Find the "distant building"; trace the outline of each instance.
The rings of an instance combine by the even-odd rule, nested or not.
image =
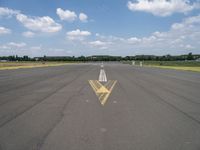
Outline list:
[[[200,63],[200,58],[198,58],[194,61],[199,61]]]

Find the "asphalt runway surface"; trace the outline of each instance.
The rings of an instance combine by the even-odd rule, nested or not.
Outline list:
[[[95,80],[98,85],[98,79],[102,64],[78,64],[54,67],[34,68],[30,69],[4,70],[0,71],[0,150],[200,150],[200,73],[153,68],[139,67],[124,64],[104,63],[103,67],[108,81],[111,80],[117,81],[115,85],[110,82],[110,88],[113,84],[113,89],[104,105],[103,106],[94,91],[96,86],[92,88],[88,81]],[[103,87],[105,83],[101,83]],[[106,91],[105,87],[102,91]]]

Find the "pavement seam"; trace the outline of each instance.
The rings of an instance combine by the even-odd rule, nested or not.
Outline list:
[[[37,82],[41,82],[42,80],[42,82],[47,80],[51,78],[53,78],[57,76],[57,74],[53,74],[53,75],[49,77],[43,77],[45,78],[38,77],[40,78],[36,81],[33,81],[29,83],[27,83],[23,85],[16,86],[7,90],[3,91],[0,92],[0,93],[4,93],[2,92],[6,93],[9,92],[14,89],[24,87],[26,87],[30,85],[37,84]],[[70,70],[67,71],[70,72]]]
[[[37,103],[36,103],[33,105],[29,107],[20,113],[15,116],[11,119],[7,120],[7,121],[0,125],[0,129],[1,128],[8,123],[13,120],[20,116],[31,109],[37,105],[41,103],[45,100],[53,95],[66,86],[68,86],[74,81],[78,79],[83,73],[82,72],[80,73],[72,80],[65,84],[64,84],[58,88],[53,92],[45,97]],[[84,72],[84,73],[88,71],[89,69],[88,70]]]
[[[200,125],[200,120],[198,120],[192,116],[185,112],[180,109],[172,104],[168,102],[164,99],[158,95],[154,92],[153,92],[149,90],[145,88],[147,87],[143,87],[145,86],[139,84],[139,83],[134,81],[126,75],[127,79],[128,77],[130,81],[134,83],[139,87],[145,91],[150,94],[158,100],[155,100],[159,102],[159,101],[164,103],[165,104],[166,104],[175,110],[181,113],[188,118],[192,120],[198,124]],[[139,78],[137,81],[140,80]]]
[[[64,111],[67,107],[71,101],[74,97],[78,96],[78,93],[82,91],[87,85],[88,84],[84,84],[80,89],[81,90],[76,91],[78,92],[74,94],[66,100],[66,103],[65,103],[61,112],[61,118],[59,119],[58,120],[54,126],[48,131],[41,142],[37,144],[37,150],[41,150],[41,149],[45,143],[45,142],[48,137],[53,131],[57,126],[63,119],[63,118],[65,115],[64,116]]]
[[[197,104],[198,104],[199,106],[200,102],[197,102],[190,99],[184,96],[180,95],[179,95],[172,90],[168,87],[161,86],[157,83],[155,82],[151,82],[154,80],[149,80],[147,81],[147,78],[146,80],[143,78],[143,82],[144,81],[149,82],[150,82],[154,85],[158,86],[160,88],[165,90],[166,91],[167,91],[172,94],[178,97],[180,97],[184,99],[186,100],[184,101],[186,101]],[[143,75],[143,77],[145,77],[147,76]],[[162,80],[161,82],[163,83]],[[181,90],[180,87],[179,89]]]

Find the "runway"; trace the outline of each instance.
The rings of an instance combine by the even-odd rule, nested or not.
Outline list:
[[[61,66],[25,69],[9,70],[0,70],[0,150],[200,150],[200,73],[134,66],[118,63],[86,63]],[[92,85],[89,81],[94,81]],[[101,103],[104,98],[104,104]]]

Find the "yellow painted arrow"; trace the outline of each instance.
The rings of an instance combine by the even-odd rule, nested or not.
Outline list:
[[[99,99],[99,100],[102,106],[103,105],[106,103],[106,102],[114,87],[117,82],[116,80],[110,80],[104,85],[103,85],[97,80],[89,80],[89,82],[95,93]]]

